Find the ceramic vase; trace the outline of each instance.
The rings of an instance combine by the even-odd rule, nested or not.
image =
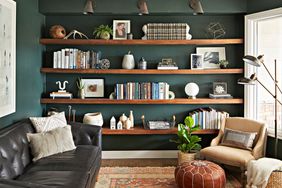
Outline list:
[[[83,99],[85,99],[85,93],[84,89],[80,89],[78,92],[78,98]]]
[[[102,113],[98,112],[94,112],[96,113],[89,113],[85,114],[83,119],[83,123],[92,125],[101,126],[103,125],[103,120]]]
[[[134,120],[133,111],[131,110],[130,112],[129,119],[131,122],[131,126],[133,129],[134,125]]]
[[[129,50],[128,54],[124,55],[122,63],[122,68],[125,69],[134,69],[135,66],[135,62],[133,54],[132,55],[130,51]]]

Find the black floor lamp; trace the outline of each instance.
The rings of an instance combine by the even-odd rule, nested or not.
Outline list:
[[[275,109],[274,107],[275,113],[274,127],[275,145],[275,156],[277,159],[278,149],[278,138],[277,131],[278,127],[277,122],[277,104],[278,102],[281,106],[282,105],[281,101],[279,101],[277,97],[278,89],[282,95],[282,92],[279,86],[278,87],[277,74],[277,63],[275,59],[274,62],[275,69],[274,78],[268,69],[265,65],[263,59],[263,55],[256,57],[248,55],[243,57],[244,62],[254,66],[259,67],[262,65],[263,65],[266,70],[273,81],[273,82],[275,86],[275,90],[274,94],[257,78],[256,74],[253,74],[249,77],[251,78],[241,78],[238,80],[238,84],[249,85],[254,85],[256,80],[275,100]]]

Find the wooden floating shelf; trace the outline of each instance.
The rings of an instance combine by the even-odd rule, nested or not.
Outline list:
[[[197,70],[186,69],[170,70],[163,70],[151,69],[143,70],[135,69],[131,70],[121,69],[109,69],[105,70],[93,69],[63,69],[45,68],[41,68],[41,72],[44,73],[53,73],[74,74],[144,74],[146,75],[151,74],[160,75],[165,74],[163,75],[172,74],[176,75],[179,74],[183,74],[181,75],[190,74],[239,74],[243,73],[243,69],[239,68],[233,69],[217,69]]]
[[[119,130],[112,130],[108,128],[102,128],[102,134],[105,135],[158,135],[173,134],[177,134],[177,128],[168,129],[162,130],[151,130],[145,129],[141,127],[134,127],[133,129],[125,130],[127,129]],[[205,129],[203,130],[196,131],[192,134],[217,134],[219,130],[215,129]]]
[[[87,105],[94,104],[126,104],[124,105],[133,104],[161,104],[159,105],[166,104],[194,104],[194,105],[201,104],[243,104],[243,99],[237,99],[239,98],[231,99],[219,99],[201,98],[193,99],[181,98],[169,100],[153,100],[149,99],[131,100],[125,100],[105,99],[98,99],[100,98],[94,99],[65,99],[58,99],[46,98],[42,98],[41,101],[42,104],[89,104]]]
[[[244,40],[242,38],[234,39],[203,39],[181,40],[142,40],[138,39],[130,40],[112,40],[90,39],[47,39],[43,38],[45,39],[40,39],[40,43],[44,45],[213,45],[234,44],[243,44]]]

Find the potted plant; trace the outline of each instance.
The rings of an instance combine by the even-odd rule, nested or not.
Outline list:
[[[82,79],[80,78],[78,78],[77,82],[76,82],[78,90],[78,97],[82,99],[85,99],[85,94],[84,89],[85,85],[82,83]]]
[[[93,35],[96,37],[94,38],[106,39],[104,40],[109,40],[111,35],[113,34],[113,31],[111,27],[107,25],[99,25],[101,26],[97,27],[93,33]]]
[[[176,139],[171,139],[170,142],[173,142],[178,144],[177,148],[181,151],[178,152],[178,163],[179,165],[183,163],[184,162],[190,161],[195,159],[196,153],[198,151],[201,149],[201,145],[198,143],[202,140],[201,139],[200,137],[196,135],[192,135],[193,132],[199,130],[199,125],[194,125],[194,121],[192,117],[188,116],[184,119],[184,124],[180,123],[179,125],[178,123],[178,130],[177,134],[178,138]]]
[[[220,60],[219,62],[221,70],[222,69],[224,69],[228,67],[226,66],[230,63],[226,60]]]

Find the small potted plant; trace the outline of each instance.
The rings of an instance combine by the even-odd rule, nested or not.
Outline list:
[[[196,135],[192,135],[193,132],[199,130],[199,125],[195,125],[194,127],[194,121],[191,116],[187,116],[184,121],[184,124],[180,123],[179,125],[178,123],[178,130],[177,134],[178,138],[176,139],[171,139],[170,142],[173,142],[178,144],[177,148],[181,151],[178,152],[178,163],[179,165],[183,163],[184,162],[190,161],[195,159],[196,153],[198,151],[201,149],[201,145],[198,143],[202,140],[201,139],[200,137]]]
[[[113,35],[113,30],[110,26],[106,25],[100,25],[99,27],[95,28],[95,32],[94,30],[93,34],[95,37],[96,38],[102,39],[109,40],[111,35]]]
[[[78,98],[85,99],[85,94],[84,89],[85,85],[82,83],[82,79],[80,78],[78,78],[77,82],[76,82],[78,90]]]
[[[220,60],[219,63],[221,69],[224,69],[228,67],[226,66],[230,63],[226,60]]]

